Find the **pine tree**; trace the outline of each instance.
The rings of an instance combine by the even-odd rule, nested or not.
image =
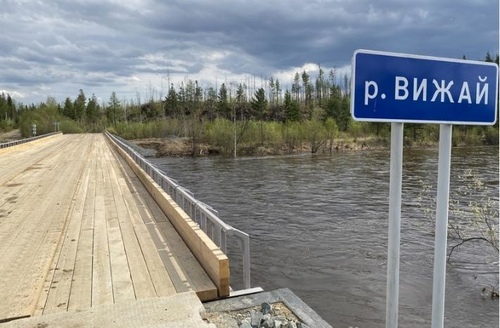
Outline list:
[[[74,108],[74,104],[70,97],[67,97],[65,100],[63,109],[62,111],[63,115],[73,120],[77,119],[76,118]]]
[[[289,90],[285,90],[284,102],[285,120],[288,121],[299,121],[300,119],[299,107],[296,101],[292,99],[291,94]]]
[[[225,83],[222,83],[220,88],[219,91],[217,105],[218,113],[219,117],[225,118],[229,118],[230,116],[230,107],[228,101],[227,89],[225,85]]]
[[[7,120],[7,104],[5,92],[4,94],[3,91],[1,95],[0,93],[0,121]]]
[[[491,52],[487,52],[485,58],[485,62],[494,62],[493,58],[490,53]]]
[[[298,73],[299,72],[296,72],[294,78],[291,89],[291,90],[292,95],[298,103],[300,100],[300,88],[301,90],[300,83],[300,77]]]
[[[87,123],[91,125],[92,129],[92,131],[96,131],[96,125],[99,118],[99,107],[98,102],[96,97],[93,93],[92,96],[89,100],[87,104],[86,111],[86,117]]]
[[[7,105],[6,103],[7,109],[6,107],[7,115],[8,119],[13,120],[17,119],[16,118],[16,111],[15,106],[13,100],[10,95],[11,94],[7,94]]]
[[[260,120],[264,119],[267,113],[267,107],[268,103],[265,95],[265,91],[263,88],[259,88],[255,93],[251,103],[252,108],[254,117],[256,117]]]
[[[118,114],[121,110],[121,106],[120,102],[117,97],[115,92],[113,91],[108,102],[108,105],[106,109],[107,117],[108,121],[115,125],[119,116]]]
[[[275,83],[273,77],[271,77],[269,83],[269,91],[270,105],[273,106],[275,105],[275,93],[276,95]]]
[[[79,122],[83,122],[84,118],[85,118],[86,102],[86,98],[84,93],[82,89],[79,90],[79,94],[77,97],[74,102],[74,105],[75,119],[79,121]]]
[[[281,100],[281,88],[280,84],[279,79],[276,79],[275,84],[276,98],[277,104],[280,104]]]
[[[242,120],[248,115],[248,105],[246,93],[246,85],[240,83],[237,89],[236,96],[236,105],[235,103],[236,108],[236,112],[239,113],[239,119]]]
[[[216,116],[216,112],[215,114],[217,104],[217,100],[218,96],[216,91],[213,87],[209,87],[206,91],[204,106],[204,110],[206,114],[210,120],[214,119]]]
[[[307,118],[311,118],[313,105],[312,102],[313,87],[311,83],[309,82],[310,78],[310,77],[305,70],[304,70],[302,74],[303,87],[304,97],[304,102],[305,114],[309,117]]]
[[[164,111],[165,111],[164,115],[173,117],[178,115],[178,99],[177,94],[173,85],[172,83],[169,89],[169,90],[169,91],[165,100]]]
[[[262,145],[264,143],[263,124],[263,120],[264,120],[267,113],[267,103],[268,103],[266,98],[265,91],[263,88],[259,88],[255,93],[251,103],[252,110],[255,116],[259,119],[260,123],[260,140]]]

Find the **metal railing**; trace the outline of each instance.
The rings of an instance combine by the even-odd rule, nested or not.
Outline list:
[[[25,143],[29,142],[46,137],[56,134],[60,133],[62,132],[51,132],[53,133],[49,133],[37,136],[8,142],[4,143],[0,143],[0,149],[14,146]]]
[[[242,250],[243,272],[244,289],[251,289],[250,272],[250,239],[248,234],[229,225],[224,222],[214,213],[215,211],[207,205],[200,201],[196,200],[191,192],[181,186],[174,180],[165,175],[162,171],[155,167],[137,152],[117,137],[106,131],[105,134],[120,146],[123,150],[127,152],[138,165],[181,207],[192,220],[196,222],[209,238],[228,256],[227,249],[227,238],[232,235],[237,239]]]

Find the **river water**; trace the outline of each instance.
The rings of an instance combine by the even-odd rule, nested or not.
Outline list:
[[[389,180],[389,150],[370,150],[314,155],[232,158],[153,158],[153,163],[194,193],[196,198],[214,207],[223,220],[251,235],[252,286],[259,286],[267,290],[288,287],[334,327],[385,327],[386,266]],[[431,315],[434,236],[432,222],[425,214],[424,207],[431,206],[430,198],[419,199],[423,184],[436,188],[438,149],[405,149],[403,167],[403,197],[402,204],[399,323],[401,327],[429,327]],[[445,327],[499,327],[498,300],[482,297],[482,290],[498,284],[498,254],[486,243],[467,244],[458,249],[447,268]],[[491,196],[498,211],[499,153],[497,147],[455,148],[452,153],[452,191],[465,184],[460,178],[469,168],[476,172],[488,188],[461,200],[464,205],[470,200],[481,201]],[[237,256],[231,263],[232,286],[241,289],[241,265]],[[230,257],[237,253],[237,246],[229,248]]]

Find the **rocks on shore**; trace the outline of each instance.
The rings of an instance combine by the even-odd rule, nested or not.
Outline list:
[[[272,305],[268,303],[262,303],[260,309],[251,310],[246,317],[239,322],[239,328],[308,328],[307,326],[299,321],[294,319],[288,318],[284,315],[275,315],[275,311],[273,311]]]

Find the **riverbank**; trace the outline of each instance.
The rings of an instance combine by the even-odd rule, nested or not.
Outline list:
[[[0,143],[3,143],[18,140],[22,139],[22,137],[19,129],[14,129],[7,132],[0,131]]]
[[[130,140],[133,144],[146,149],[151,149],[156,151],[156,157],[163,157],[172,156],[176,157],[193,156],[197,157],[214,156],[233,156],[233,150],[227,151],[219,147],[213,146],[206,143],[198,143],[194,146],[191,138],[147,138]],[[303,142],[299,146],[289,147],[285,144],[280,146],[270,145],[238,145],[237,152],[237,156],[261,156],[311,153],[313,148],[310,142]],[[326,143],[316,149],[316,153],[324,153],[340,151],[380,149],[384,149],[389,147],[389,140],[372,138],[362,138],[358,140],[354,139],[337,139],[332,144]]]

